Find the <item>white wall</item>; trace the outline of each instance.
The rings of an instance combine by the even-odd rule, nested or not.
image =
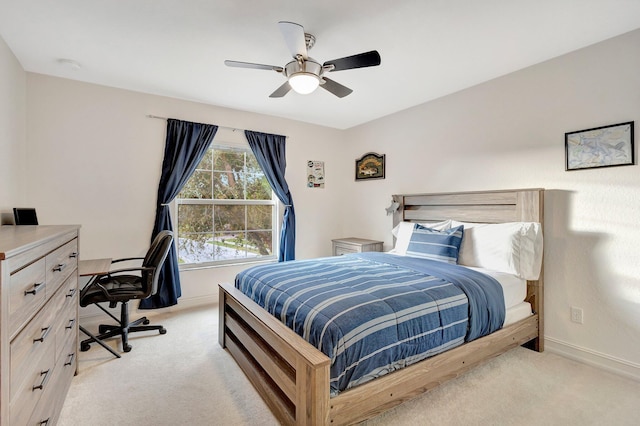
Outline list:
[[[24,169],[26,150],[26,75],[23,69],[2,38],[0,36],[0,224],[12,223],[13,219],[12,212],[13,207],[23,206],[26,201],[25,192]]]
[[[342,146],[343,132],[337,130],[261,115],[35,74],[27,72],[28,136],[28,204],[36,206],[41,224],[81,223],[81,258],[138,256],[144,253],[148,247],[154,219],[158,181],[160,176],[165,137],[166,120],[148,118],[147,114],[287,135],[287,178],[294,200],[297,217],[297,258],[305,258],[330,255],[331,239],[340,236],[333,231],[341,216],[337,207],[342,179],[338,174],[332,160],[337,149]],[[181,272],[184,303],[217,300],[217,282],[232,281],[240,266],[187,271]],[[306,160],[322,160],[326,162],[328,177],[325,189],[306,189]]]
[[[384,215],[384,207],[390,203],[390,194],[400,193],[545,187],[545,311],[547,347],[592,362],[604,364],[640,379],[640,169],[639,165],[566,172],[564,168],[564,132],[635,120],[635,135],[640,121],[640,34],[639,30],[616,38],[346,131],[350,142],[344,156],[355,158],[369,151],[386,153],[388,177],[383,181],[359,182],[347,181],[344,194],[352,209],[343,226],[359,236],[386,240],[386,248],[391,248],[391,218]],[[584,324],[570,323],[570,305],[584,308]]]

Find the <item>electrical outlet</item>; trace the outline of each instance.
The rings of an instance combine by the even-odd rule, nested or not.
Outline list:
[[[579,324],[583,324],[583,309],[578,307],[571,307],[570,310],[571,321]]]

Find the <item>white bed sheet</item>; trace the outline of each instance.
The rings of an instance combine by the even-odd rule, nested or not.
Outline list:
[[[525,300],[527,292],[527,281],[515,275],[509,274],[507,273],[494,271],[483,268],[464,266],[466,267],[480,272],[490,276],[497,280],[503,288],[505,303],[505,307],[508,311],[512,307],[519,304]]]

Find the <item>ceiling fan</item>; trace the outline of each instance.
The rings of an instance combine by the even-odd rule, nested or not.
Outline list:
[[[319,86],[340,98],[344,97],[350,94],[352,90],[326,77],[325,73],[380,65],[381,61],[380,54],[376,50],[332,60],[321,64],[314,59],[308,56],[308,50],[312,48],[315,43],[315,36],[304,32],[304,28],[300,25],[292,22],[280,21],[278,24],[294,60],[287,63],[284,67],[227,60],[225,60],[225,66],[266,70],[272,70],[283,74],[288,80],[272,93],[269,97],[274,98],[283,97],[292,89],[298,93],[303,94],[311,93]]]

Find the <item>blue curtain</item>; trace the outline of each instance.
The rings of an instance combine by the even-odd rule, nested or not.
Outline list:
[[[173,231],[168,204],[177,196],[194,171],[209,147],[218,129],[218,126],[206,124],[194,123],[168,118],[167,123],[165,150],[161,176],[158,191],[155,223],[151,240],[162,230],[168,230]],[[175,239],[159,275],[158,292],[149,298],[141,300],[139,307],[143,309],[150,309],[166,307],[177,304],[177,300],[181,295],[181,290]]]
[[[286,160],[285,153],[285,142],[286,138],[283,136],[249,131],[245,131],[248,142],[271,187],[279,199],[285,206],[284,215],[280,239],[280,246],[278,260],[281,262],[295,259],[295,214],[292,197],[285,179]]]

